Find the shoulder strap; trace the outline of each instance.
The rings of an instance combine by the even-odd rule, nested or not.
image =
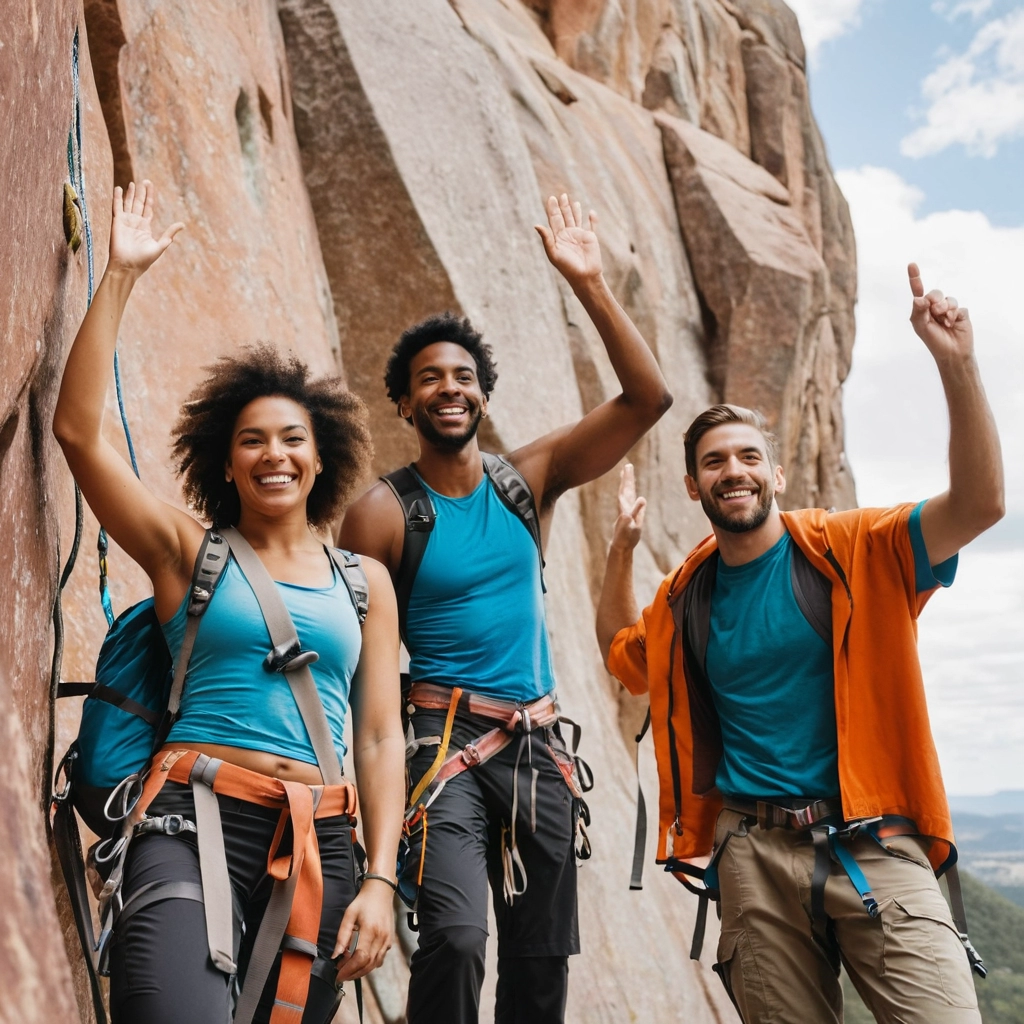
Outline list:
[[[795,540],[792,546],[790,572],[793,590],[797,605],[808,622],[831,650],[833,644],[832,625],[832,602],[831,598],[832,586],[830,580],[812,565]]]
[[[324,783],[329,785],[341,783],[343,774],[324,709],[308,665],[317,659],[314,652],[303,652],[291,617],[277,587],[259,557],[238,530],[232,527],[221,531],[240,569],[245,576],[257,599],[270,636],[272,647],[268,662],[273,670],[282,671],[289,683],[311,742]]]
[[[526,480],[505,456],[489,453],[482,453],[483,466],[499,497],[509,510],[521,520],[531,536],[537,549],[543,589],[546,591],[543,575],[545,565],[539,519],[533,494]]]
[[[179,708],[185,677],[201,619],[215,590],[227,561],[228,547],[223,537],[212,529],[208,529],[197,555],[189,595],[185,634],[176,660],[168,704],[169,717],[173,719]],[[159,739],[160,744],[167,737],[165,732]]]
[[[435,510],[428,494],[415,474],[408,465],[381,477],[398,499],[404,514],[406,526],[400,563],[395,580],[395,586],[400,628],[402,639],[406,641],[405,626],[409,601],[416,574],[423,558],[436,517]]]
[[[699,673],[702,680],[706,678],[705,664],[710,632],[711,599],[715,584],[719,555],[717,550],[705,560],[694,573],[680,598],[673,603],[673,615],[677,629],[684,642],[684,650],[688,658],[687,671]]]
[[[364,624],[369,608],[369,584],[359,555],[338,548],[330,547],[328,551],[348,590],[357,614],[360,625]]]

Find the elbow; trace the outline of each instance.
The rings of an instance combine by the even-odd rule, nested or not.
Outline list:
[[[664,416],[674,403],[674,396],[664,387],[658,396],[656,401],[652,404],[653,416],[653,421],[655,422]]]

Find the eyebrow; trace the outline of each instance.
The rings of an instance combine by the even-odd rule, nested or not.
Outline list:
[[[260,428],[254,427],[244,427],[239,429],[238,435],[247,434],[251,434],[260,436],[264,436],[266,432]],[[283,428],[278,432],[283,433],[298,429],[308,432],[308,428],[303,424],[292,424]]]
[[[750,453],[754,453],[763,457],[764,452],[755,445],[749,445],[740,449],[738,454],[742,455]],[[699,462],[703,463],[710,458],[716,457],[720,458],[724,457],[725,453],[718,450],[713,450],[705,453],[701,458]]]
[[[433,365],[428,365],[415,372],[417,376],[430,372],[441,374],[443,372],[443,368]],[[455,367],[454,372],[464,372],[466,371],[475,373],[476,369],[475,365],[466,364]]]

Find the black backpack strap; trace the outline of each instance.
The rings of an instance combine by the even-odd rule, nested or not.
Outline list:
[[[832,624],[832,585],[829,579],[813,566],[799,546],[794,542],[792,546],[790,574],[795,600],[800,610],[808,622],[831,650],[833,645]]]
[[[223,537],[213,529],[208,529],[197,555],[189,595],[185,633],[175,666],[168,704],[165,726],[167,731],[179,708],[186,672],[199,628],[200,620],[206,609],[227,563],[229,548]],[[167,738],[165,729],[160,729],[158,735],[157,747]]]
[[[482,453],[483,466],[499,497],[509,510],[520,519],[530,534],[537,548],[542,585],[546,593],[543,572],[545,565],[539,519],[533,494],[526,480],[505,456],[489,453]]]
[[[368,613],[369,603],[369,587],[368,580],[359,555],[337,548],[329,548],[329,553],[343,580],[348,590],[360,624],[364,623]]]
[[[406,466],[381,477],[395,495],[401,505],[405,519],[406,527],[400,564],[394,581],[402,639],[406,640],[405,625],[409,601],[416,574],[423,558],[436,515],[430,498],[419,479],[410,467]]]

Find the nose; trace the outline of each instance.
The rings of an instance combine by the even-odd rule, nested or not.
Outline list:
[[[271,437],[264,449],[263,456],[263,461],[273,463],[283,461],[285,456],[279,440]]]

